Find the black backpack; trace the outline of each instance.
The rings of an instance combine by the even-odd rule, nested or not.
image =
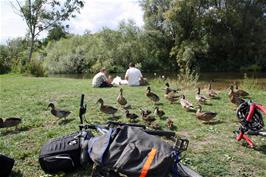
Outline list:
[[[77,132],[72,134],[58,138],[54,139],[52,139],[44,145],[43,146],[40,153],[39,158],[39,162],[41,166],[41,167],[45,172],[52,173],[56,173],[62,171],[66,172],[71,171],[87,163],[89,159],[88,160],[87,147],[87,143],[88,139],[92,137],[92,134],[89,132]],[[81,142],[81,136],[85,141]]]
[[[0,154],[0,177],[5,177],[9,176],[12,170],[13,166],[15,162],[14,159],[12,159],[6,156]]]

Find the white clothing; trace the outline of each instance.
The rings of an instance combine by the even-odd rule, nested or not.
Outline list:
[[[117,85],[115,86],[123,85],[127,85],[128,83],[128,81],[126,80],[122,80],[121,77],[117,76],[113,79],[112,84],[113,85]]]
[[[126,72],[125,78],[126,77],[127,77],[128,83],[128,85],[133,86],[139,86],[140,84],[140,80],[142,77],[141,71],[138,69],[134,67],[129,68]]]

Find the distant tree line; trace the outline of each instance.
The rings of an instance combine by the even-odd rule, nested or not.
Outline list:
[[[209,72],[212,71],[245,71],[249,70],[254,71],[266,71],[266,1],[261,0],[164,0],[142,0],[140,4],[144,11],[144,20],[145,24],[143,28],[138,27],[132,20],[121,22],[116,30],[105,28],[98,32],[92,33],[88,31],[82,35],[75,35],[67,33],[67,28],[59,23],[54,24],[48,31],[48,37],[39,41],[35,41],[36,46],[32,55],[32,61],[28,61],[28,38],[23,39],[19,38],[8,41],[6,45],[0,45],[0,72],[4,73],[12,71],[23,72],[30,72],[36,75],[41,75],[45,72],[54,73],[79,73],[96,72],[100,67],[105,66],[112,72],[124,72],[129,62],[137,63],[142,70],[146,72],[163,72],[172,71],[186,74],[195,71]]]

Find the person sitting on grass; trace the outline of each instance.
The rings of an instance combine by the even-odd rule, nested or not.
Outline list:
[[[125,78],[128,82],[128,85],[131,86],[137,86],[144,85],[146,84],[146,80],[144,79],[142,74],[140,70],[136,68],[134,63],[130,63],[129,65],[129,69],[126,71]]]
[[[103,68],[100,69],[100,72],[95,75],[92,80],[92,86],[96,88],[110,87],[114,86],[110,83],[112,83],[112,77],[110,76],[109,75],[107,79],[107,69],[103,67]]]

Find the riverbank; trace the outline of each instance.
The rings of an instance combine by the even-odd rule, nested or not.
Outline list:
[[[45,78],[25,77],[18,75],[1,75],[0,78],[0,117],[6,117],[15,116],[22,117],[23,122],[15,132],[13,128],[7,129],[0,129],[0,152],[13,158],[16,159],[13,176],[43,176],[44,172],[40,168],[38,161],[38,156],[41,146],[51,138],[61,136],[78,130],[79,121],[78,117],[79,101],[81,93],[85,93],[85,100],[88,106],[86,117],[89,122],[96,123],[105,122],[109,117],[99,112],[99,107],[95,104],[98,98],[103,98],[106,104],[116,106],[116,98],[119,92],[119,88],[99,89],[91,88],[90,80],[84,79],[54,78]],[[234,107],[229,101],[227,95],[228,90],[220,90],[220,100],[211,100],[212,105],[204,106],[203,109],[207,111],[214,111],[218,113],[217,119],[220,123],[213,125],[206,125],[196,119],[194,114],[184,111],[179,104],[169,104],[163,97],[163,93],[162,89],[164,86],[162,80],[153,80],[150,85],[153,91],[161,97],[161,102],[163,105],[159,107],[165,111],[167,116],[171,117],[174,121],[175,129],[178,135],[187,137],[190,141],[189,148],[183,161],[204,176],[210,177],[219,176],[232,176],[236,177],[249,176],[261,177],[266,176],[266,149],[265,138],[259,137],[252,137],[257,146],[257,150],[249,149],[243,146],[241,142],[235,142],[233,131],[237,129],[239,125],[235,116]],[[152,109],[154,108],[149,101],[144,95],[146,87],[130,87],[124,86],[124,94],[133,108],[131,111],[139,114],[139,108],[142,107]],[[46,108],[49,102],[55,102],[58,107],[63,108],[72,112],[68,118],[67,123],[52,116]],[[240,85],[244,89],[250,92],[253,100],[266,106],[266,91],[258,88],[254,90],[246,85],[244,88]],[[195,105],[195,88],[183,90],[183,92]],[[65,176],[89,176],[89,170],[85,169]],[[165,124],[165,120],[157,118],[157,122],[161,125],[163,129],[167,129]],[[119,110],[119,115],[122,115],[120,121],[128,121],[125,117],[123,111]],[[172,83],[172,85],[178,85],[178,83]],[[203,89],[203,94],[207,91]]]

